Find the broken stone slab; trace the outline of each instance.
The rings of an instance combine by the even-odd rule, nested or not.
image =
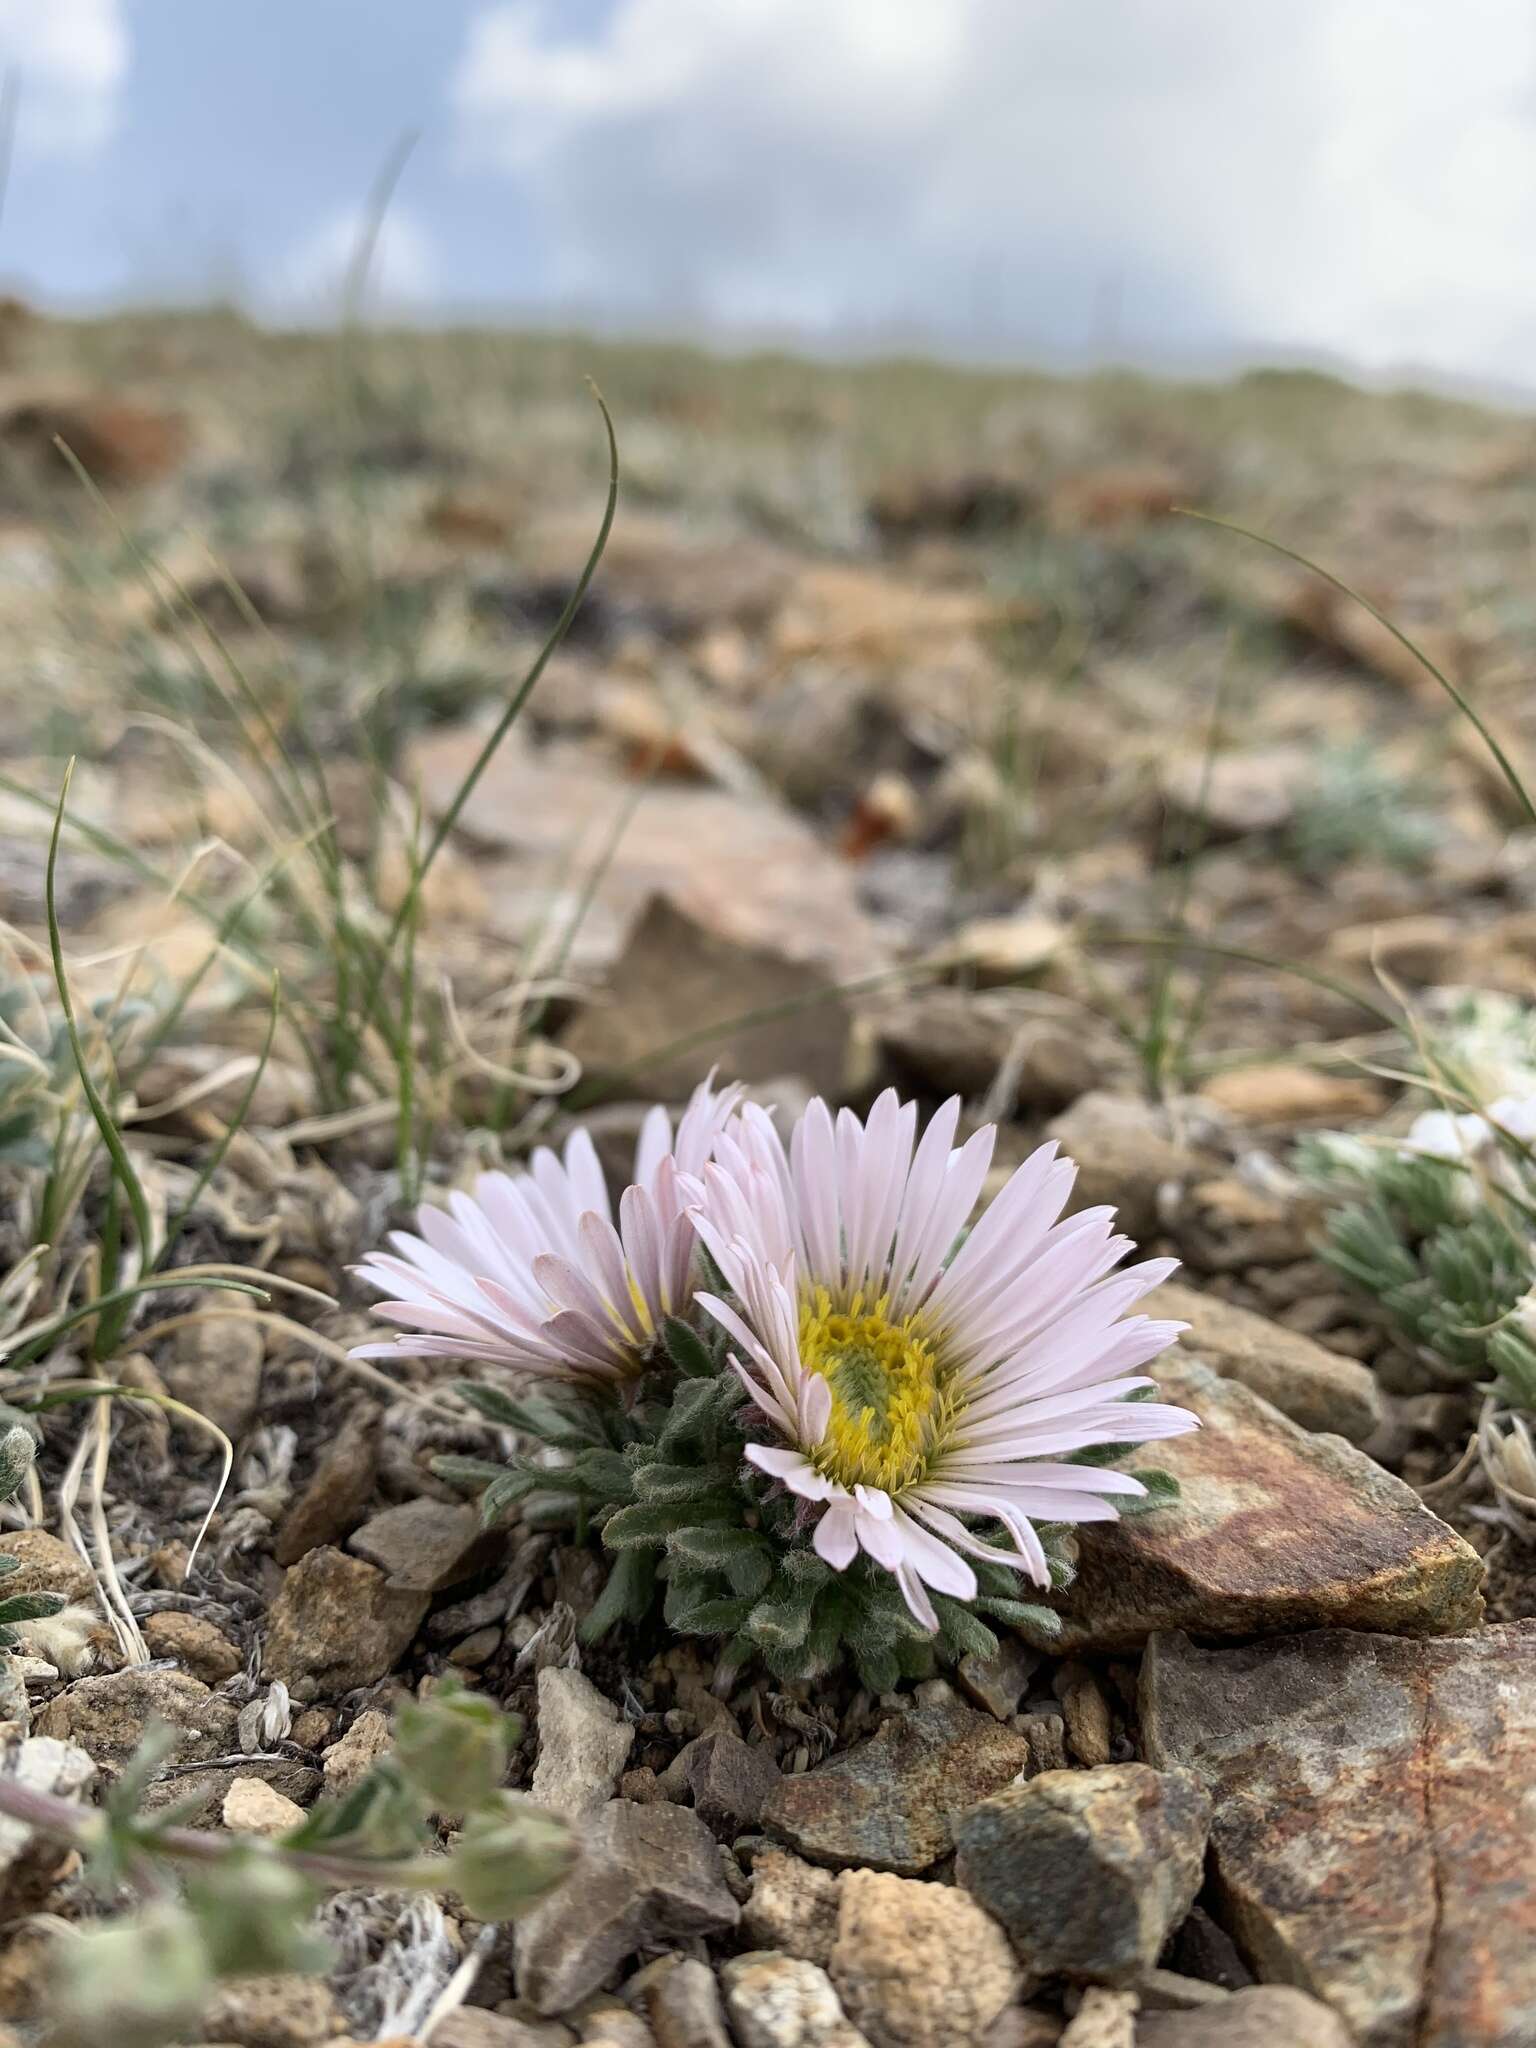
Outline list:
[[[973,1804],[1005,1786],[1031,1759],[1028,1741],[993,1718],[950,1698],[890,1716],[871,1739],[804,1774],[783,1778],[764,1803],[761,1818],[766,1831],[811,1861],[836,1868],[859,1867],[911,1877],[919,1876],[953,1848],[955,1826]]]
[[[802,820],[770,797],[671,783],[645,791],[582,747],[562,743],[534,749],[513,734],[491,761],[457,819],[460,832],[486,852],[505,857],[481,870],[488,896],[496,906],[498,936],[521,942],[548,914],[552,893],[565,895],[574,909],[589,875],[597,875],[579,939],[577,961],[588,968],[613,955],[616,939],[655,895],[663,895],[703,928],[737,944],[821,965],[842,980],[885,965],[885,949],[859,900],[856,874]],[[409,781],[419,780],[427,810],[437,817],[451,804],[485,737],[477,727],[428,734],[412,750]],[[608,847],[615,821],[631,811],[616,847]]]
[[[781,1781],[781,1773],[768,1743],[750,1744],[727,1730],[701,1736],[687,1746],[686,1783],[696,1812],[719,1838],[727,1841],[760,1822],[764,1804]]]
[[[604,981],[603,998],[580,1013],[562,1042],[589,1075],[636,1074],[661,1099],[682,1098],[714,1067],[750,1083],[790,1074],[802,1077],[812,1090],[835,1095],[842,1090],[848,1069],[851,1022],[847,1001],[836,991],[854,970],[791,957],[775,947],[744,943],[702,920],[665,894],[648,900]]]
[[[1415,1635],[1453,1634],[1475,1625],[1482,1612],[1483,1561],[1411,1489],[1341,1438],[1309,1434],[1243,1386],[1197,1364],[1159,1365],[1162,1398],[1196,1412],[1204,1427],[1150,1448],[1143,1457],[1178,1478],[1182,1497],[1164,1509],[1078,1530],[1078,1577],[1055,1601],[1064,1626],[1054,1639],[1022,1629],[1025,1638],[1056,1654],[1115,1653],[1139,1649],[1153,1631],[1182,1628],[1198,1636],[1243,1637],[1331,1625]]]
[[[1142,1668],[1140,1706],[1146,1753],[1157,1766],[1188,1768],[1203,1780],[1215,1801],[1210,1844],[1220,1912],[1257,1975],[1302,1986],[1329,2002],[1361,2048],[1522,2048],[1536,2037],[1536,1810],[1527,1791],[1536,1770],[1536,1621],[1520,1621],[1461,1638],[1413,1640],[1334,1629],[1238,1647],[1200,1648],[1178,1633],[1154,1637]]]
[[[1339,1434],[1356,1445],[1365,1443],[1380,1426],[1386,1413],[1375,1374],[1357,1361],[1335,1353],[1301,1333],[1192,1287],[1169,1281],[1140,1303],[1140,1312],[1190,1324],[1179,1345],[1225,1377],[1240,1382],[1308,1431]]]
[[[1049,1772],[1008,1788],[972,1808],[957,1828],[957,1880],[1006,1931],[1023,1966],[1038,1979],[1057,1975],[1112,1985],[1135,1986],[1155,1965],[1169,1935],[1188,1911],[1201,1884],[1211,1803],[1203,1784],[1187,1770],[1161,1772],[1136,1762],[1090,1769]]]
[[[361,1522],[374,1489],[378,1464],[379,1408],[370,1404],[354,1409],[322,1452],[311,1478],[288,1509],[278,1529],[274,1547],[275,1560],[285,1568],[293,1565],[315,1548],[340,1542]]]
[[[423,1495],[375,1514],[351,1535],[347,1548],[383,1571],[391,1591],[433,1594],[457,1585],[495,1564],[507,1545],[504,1530],[486,1529],[475,1506],[458,1505]]]
[[[665,1803],[642,1805],[616,1798],[603,1807],[581,1831],[582,1861],[567,1882],[517,1924],[513,1939],[519,1992],[541,2013],[556,2016],[599,1988],[620,1963],[643,1948],[736,1927],[740,1910],[724,1882],[717,1843],[693,1812]]]

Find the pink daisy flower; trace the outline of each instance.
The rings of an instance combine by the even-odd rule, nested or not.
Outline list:
[[[1138,1372],[1187,1326],[1125,1313],[1177,1266],[1159,1259],[1114,1272],[1132,1242],[1111,1232],[1112,1209],[1096,1208],[1059,1221],[1077,1170],[1046,1144],[1016,1171],[957,1250],[991,1162],[995,1131],[989,1126],[955,1149],[958,1100],[942,1107],[915,1148],[916,1107],[886,1092],[865,1122],[813,1100],[784,1145],[767,1113],[749,1104],[720,1138],[695,1190],[695,1226],[736,1300],[696,1297],[740,1348],[732,1363],[778,1442],[749,1444],[746,1457],[818,1510],[813,1546],[829,1565],[845,1570],[861,1551],[896,1577],[912,1615],[930,1631],[938,1625],[927,1588],[969,1601],[978,1583],[962,1552],[1009,1563],[1045,1586],[1048,1564],[1033,1524],[1115,1519],[1115,1501],[1146,1492],[1132,1475],[1064,1460],[1106,1442],[1147,1442],[1195,1428],[1196,1417],[1174,1406],[1124,1398],[1153,1384]],[[1000,1523],[1012,1547],[983,1545],[965,1518]]]
[[[740,1096],[739,1087],[715,1092],[712,1077],[696,1090],[673,1133],[668,1113],[658,1105],[647,1112],[638,1141],[633,1184],[622,1195],[616,1228],[605,1180],[590,1134],[580,1128],[568,1139],[562,1159],[546,1147],[535,1151],[525,1173],[487,1172],[476,1181],[473,1196],[454,1191],[445,1210],[424,1205],[417,1213],[418,1234],[393,1232],[394,1253],[374,1252],[354,1271],[386,1296],[374,1313],[404,1328],[393,1340],[357,1347],[357,1357],[422,1356],[487,1361],[530,1374],[613,1382],[635,1377],[664,1317],[688,1311],[695,1238],[684,1182],[695,1184]]]

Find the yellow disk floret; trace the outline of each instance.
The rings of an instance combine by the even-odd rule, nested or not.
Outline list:
[[[799,1337],[803,1365],[827,1380],[834,1400],[825,1437],[811,1456],[822,1475],[848,1487],[863,1484],[896,1496],[922,1478],[949,1432],[954,1409],[933,1344],[916,1317],[893,1323],[885,1297],[869,1303],[859,1293],[844,1307],[836,1306],[824,1287],[802,1300]]]

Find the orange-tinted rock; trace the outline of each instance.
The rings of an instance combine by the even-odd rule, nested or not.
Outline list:
[[[1520,2048],[1536,2037],[1536,1810],[1527,1790],[1536,1771],[1536,1621],[1521,1621],[1465,1638],[1417,1641],[1334,1630],[1236,1648],[1200,1649],[1181,1634],[1155,1638],[1142,1668],[1141,1715],[1147,1754],[1159,1767],[1186,1766],[1204,1781],[1216,1802],[1210,1845],[1223,1917],[1260,1976],[1304,1985],[1334,2006],[1362,2048]]]
[[[1147,1446],[1126,1460],[1170,1471],[1181,1484],[1181,1498],[1165,1508],[1078,1531],[1078,1578],[1053,1601],[1063,1617],[1063,1635],[1039,1644],[1053,1651],[1102,1653],[1135,1650],[1156,1630],[1183,1628],[1197,1635],[1234,1638],[1331,1625],[1413,1635],[1451,1634],[1475,1625],[1482,1612],[1483,1561],[1406,1486],[1340,1437],[1308,1434],[1246,1388],[1191,1362],[1157,1369],[1163,1399],[1195,1411],[1204,1426],[1189,1435]]]

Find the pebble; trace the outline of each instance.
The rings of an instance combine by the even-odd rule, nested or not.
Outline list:
[[[722,1731],[702,1736],[689,1745],[686,1778],[696,1812],[719,1837],[728,1840],[758,1824],[765,1805],[780,1781],[781,1773],[768,1743],[748,1744],[739,1735]]]
[[[836,1937],[840,1879],[835,1873],[805,1862],[781,1849],[766,1849],[754,1859],[752,1891],[743,1909],[742,1922],[746,1935],[758,1949],[780,1951],[793,1958],[826,1967]]]
[[[1023,1976],[1001,1928],[963,1890],[868,1870],[846,1872],[840,1884],[838,1927],[827,1972],[848,2017],[876,2048],[969,2048],[1019,1993]]]
[[[781,1953],[753,1951],[729,1959],[722,1965],[721,1976],[729,2018],[740,2048],[868,2048],[867,2038],[847,2018],[826,1970],[812,1962]]]
[[[669,1960],[671,1966],[658,1973],[646,1991],[644,2003],[658,2048],[732,2048],[714,1974],[707,1964],[690,1957]]]
[[[413,1639],[429,1604],[427,1594],[393,1591],[374,1565],[324,1546],[309,1552],[288,1571],[268,1614],[264,1653],[265,1675],[283,1680],[298,1701],[337,1696],[371,1685],[389,1673]]]
[[[239,1710],[234,1702],[186,1673],[158,1668],[135,1667],[80,1679],[40,1709],[36,1722],[37,1734],[79,1744],[109,1776],[118,1774],[137,1749],[151,1723],[163,1723],[174,1735],[167,1761],[196,1762],[222,1755],[234,1748]],[[152,1788],[151,1799],[164,1788]]]
[[[477,2007],[461,2006],[438,2022],[431,2035],[432,2048],[571,2048],[577,2037],[572,2028],[555,2021],[538,2021]]]
[[[3,1598],[24,1594],[55,1593],[63,1595],[69,1602],[94,1603],[96,1582],[88,1565],[70,1545],[40,1528],[22,1528],[3,1532],[3,1552],[18,1561],[17,1568],[3,1578]]]
[[[377,1471],[380,1410],[371,1403],[353,1410],[324,1450],[308,1482],[289,1507],[277,1531],[272,1553],[284,1568],[295,1564],[312,1550],[341,1541],[359,1524],[374,1490]]]
[[[279,1836],[300,1825],[304,1818],[304,1809],[261,1779],[247,1776],[237,1776],[231,1782],[223,1797],[222,1816],[224,1826],[231,1831],[267,1837]]]
[[[69,1846],[37,1833],[24,1822],[0,1815],[0,1916],[8,1922],[40,1907],[75,1853]],[[43,1735],[26,1738],[6,1751],[5,1772],[29,1790],[81,1802],[97,1781],[97,1766],[85,1749],[68,1741]]]
[[[1068,1660],[1060,1666],[1053,1679],[1053,1689],[1062,1705],[1067,1745],[1078,1763],[1090,1767],[1110,1763],[1112,1747],[1112,1721],[1109,1703],[1093,1674],[1077,1660]]]
[[[1030,1760],[1027,1740],[953,1697],[889,1716],[870,1740],[804,1774],[783,1778],[763,1806],[764,1829],[811,1860],[832,1865],[919,1876],[953,1847],[955,1822],[973,1803],[1010,1782]]]
[[[380,1710],[370,1708],[359,1714],[346,1733],[325,1750],[322,1765],[325,1786],[333,1795],[350,1791],[391,1749],[391,1729],[388,1716]]]
[[[1201,1885],[1212,1801],[1199,1779],[1186,1770],[1158,1771],[1138,1762],[1043,1774],[976,1805],[959,1824],[956,1879],[1006,1930],[1022,1963],[1037,1977],[1061,1976],[1111,1985],[1133,1985],[1156,1964],[1167,1938],[1188,1911]]]
[[[171,1395],[217,1426],[237,1444],[253,1424],[259,1407],[264,1355],[264,1333],[249,1311],[221,1306],[203,1319],[185,1324],[173,1337],[171,1357],[160,1362],[160,1372]]]
[[[1254,1987],[1229,1995],[1216,2005],[1197,2012],[1144,2012],[1137,2025],[1134,2048],[1353,2048],[1354,2039],[1336,2012],[1304,1991],[1279,1984]]]
[[[662,1942],[735,1928],[740,1910],[723,1880],[716,1843],[701,1821],[688,1810],[665,1803],[642,1806],[612,1799],[588,1821],[581,1838],[583,1860],[566,1884],[516,1924],[514,1946],[519,1990],[541,2014],[559,2014],[599,1987],[626,1957]]]
[[[956,1676],[961,1687],[972,1700],[999,1720],[1006,1721],[1015,1713],[1041,1660],[1037,1653],[1012,1634],[1001,1636],[996,1654],[986,1659],[969,1652],[961,1659],[956,1669]]]
[[[242,1667],[244,1660],[240,1650],[213,1622],[191,1612],[165,1611],[145,1616],[141,1626],[146,1643],[155,1656],[173,1658],[192,1675],[213,1687],[234,1676]]]
[[[612,1797],[633,1744],[634,1728],[620,1719],[618,1709],[579,1671],[548,1667],[537,1674],[538,1755],[530,1788],[536,1804],[580,1822],[600,1811]]]
[[[1137,2010],[1138,2001],[1136,1993],[1092,1985],[1084,1994],[1078,2011],[1059,2038],[1061,2048],[1138,2048]]]
[[[445,1591],[493,1565],[505,1549],[505,1531],[484,1528],[478,1509],[469,1505],[446,1502],[424,1495],[383,1510],[360,1526],[349,1539],[347,1549],[381,1569],[392,1591],[429,1594]]]
[[[240,2048],[314,2048],[341,2032],[340,2019],[331,1992],[323,1979],[289,1974],[240,1978],[218,1986],[200,2022],[207,2040]]]

